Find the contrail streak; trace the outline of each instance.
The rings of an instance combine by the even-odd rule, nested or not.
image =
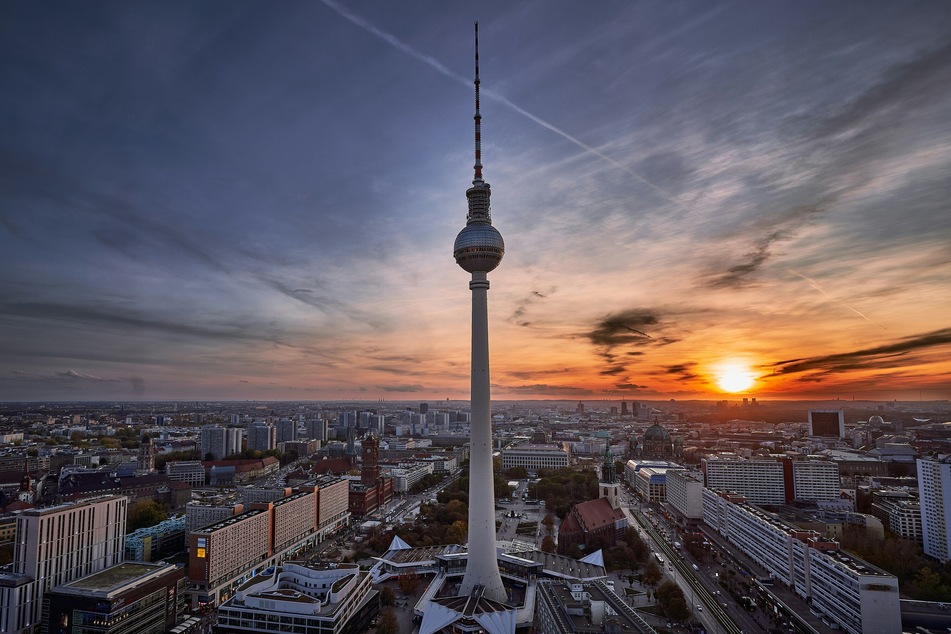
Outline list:
[[[818,282],[813,279],[790,268],[788,271],[806,281],[811,286],[822,294],[828,299],[835,302],[840,303],[850,310],[871,323],[882,328],[884,330],[888,329],[872,320],[856,309],[833,297],[820,286]]]
[[[600,158],[628,174],[653,190],[663,198],[685,211],[689,211],[669,193],[625,165],[543,119],[534,115],[493,91],[483,88],[481,94],[505,106],[542,127],[551,131],[584,150]],[[348,11],[333,0],[321,0],[324,4],[344,18],[383,40],[404,53],[428,65],[443,75],[468,87],[473,80],[456,73],[437,60],[414,49],[391,34],[381,30],[361,17]]]

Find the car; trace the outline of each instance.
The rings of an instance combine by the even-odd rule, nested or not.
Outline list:
[[[702,605],[698,604],[696,605],[696,609],[698,612],[702,612],[703,610],[703,609]]]

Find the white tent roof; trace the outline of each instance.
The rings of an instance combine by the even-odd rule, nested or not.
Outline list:
[[[403,540],[397,535],[393,539],[388,550],[392,551],[397,550],[411,549],[412,547]]]
[[[583,558],[579,561],[586,563],[596,565],[601,567],[605,566],[603,555],[603,551],[600,549]]]

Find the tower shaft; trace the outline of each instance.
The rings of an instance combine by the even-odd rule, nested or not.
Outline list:
[[[468,560],[459,594],[468,596],[479,586],[483,587],[485,597],[504,603],[507,598],[498,567],[496,542],[494,481],[492,455],[492,430],[491,419],[487,295],[489,283],[485,272],[473,272],[469,286],[472,293],[471,377],[470,464],[469,496]]]

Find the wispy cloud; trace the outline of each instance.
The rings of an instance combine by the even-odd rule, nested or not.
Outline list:
[[[818,370],[824,372],[846,371],[860,368],[881,367],[896,367],[909,364],[909,359],[898,359],[914,351],[951,345],[951,328],[904,338],[896,342],[850,352],[781,361],[775,364],[774,369],[775,374],[791,374]]]

